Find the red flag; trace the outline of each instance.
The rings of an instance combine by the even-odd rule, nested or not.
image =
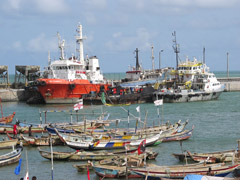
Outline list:
[[[80,102],[74,105],[74,109],[75,111],[78,110],[83,109],[83,100],[81,99],[78,101]]]
[[[139,155],[145,152],[146,140],[145,138],[140,144],[138,148],[138,155]]]
[[[90,176],[89,167],[87,165],[87,170],[88,180],[90,180]]]

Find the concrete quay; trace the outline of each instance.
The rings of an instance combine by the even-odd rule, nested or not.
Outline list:
[[[0,89],[0,97],[2,102],[9,102],[24,101],[25,99],[25,89],[14,89],[8,88],[6,89]]]
[[[227,92],[236,91],[240,91],[240,77],[231,77],[227,78],[225,77],[223,78],[217,78],[218,80],[219,81],[223,84],[225,85],[225,91]]]

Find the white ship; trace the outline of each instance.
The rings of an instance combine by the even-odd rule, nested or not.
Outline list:
[[[166,79],[160,83],[157,84],[158,88],[158,91],[154,92],[154,97],[153,95],[154,100],[158,99],[162,99],[166,102],[184,102],[199,101],[212,100],[217,99],[224,90],[224,86],[219,82],[214,74],[210,72],[208,67],[203,63],[195,59],[191,61],[187,58],[185,62],[180,62],[178,65],[177,70],[173,70],[170,72],[169,79]]]

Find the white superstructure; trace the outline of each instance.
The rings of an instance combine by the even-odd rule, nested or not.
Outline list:
[[[60,57],[58,60],[52,61],[50,59],[50,54],[49,57],[49,65],[44,73],[45,73],[46,78],[53,79],[62,79],[71,81],[77,79],[81,79],[85,80],[87,79],[91,82],[95,84],[102,83],[107,83],[105,82],[100,70],[99,61],[96,56],[84,59],[83,46],[83,40],[85,39],[82,35],[82,25],[78,25],[77,28],[78,35],[74,38],[76,38],[77,48],[76,50],[78,55],[77,57],[73,56],[68,59],[65,56],[65,40],[62,40],[58,32],[58,46],[60,50]]]

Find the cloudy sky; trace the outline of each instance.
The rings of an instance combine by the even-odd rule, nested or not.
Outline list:
[[[134,49],[139,48],[139,53],[140,61],[145,69],[149,69],[152,67],[151,58],[151,46],[153,43],[154,49],[154,53],[156,66],[158,67],[159,51],[163,49],[161,56],[163,67],[170,66],[175,67],[175,55],[172,48],[173,42],[172,32],[176,31],[177,37],[177,41],[180,45],[180,59],[183,60],[188,56],[191,60],[194,57],[202,59],[203,46],[206,48],[206,62],[212,71],[226,71],[226,53],[229,52],[230,66],[230,70],[240,70],[239,54],[240,48],[240,0],[79,0],[1,0],[0,13],[0,64],[9,66],[10,73],[14,73],[15,65],[40,65],[42,69],[47,63],[48,51],[50,51],[52,59],[57,59],[59,55],[57,44],[57,31],[66,41],[66,53],[68,57],[75,52],[75,42],[76,28],[79,21],[83,26],[83,33],[87,38],[84,43],[84,54],[89,56],[96,55],[100,60],[101,68],[103,72],[125,72],[129,66],[135,64],[135,58]]]

